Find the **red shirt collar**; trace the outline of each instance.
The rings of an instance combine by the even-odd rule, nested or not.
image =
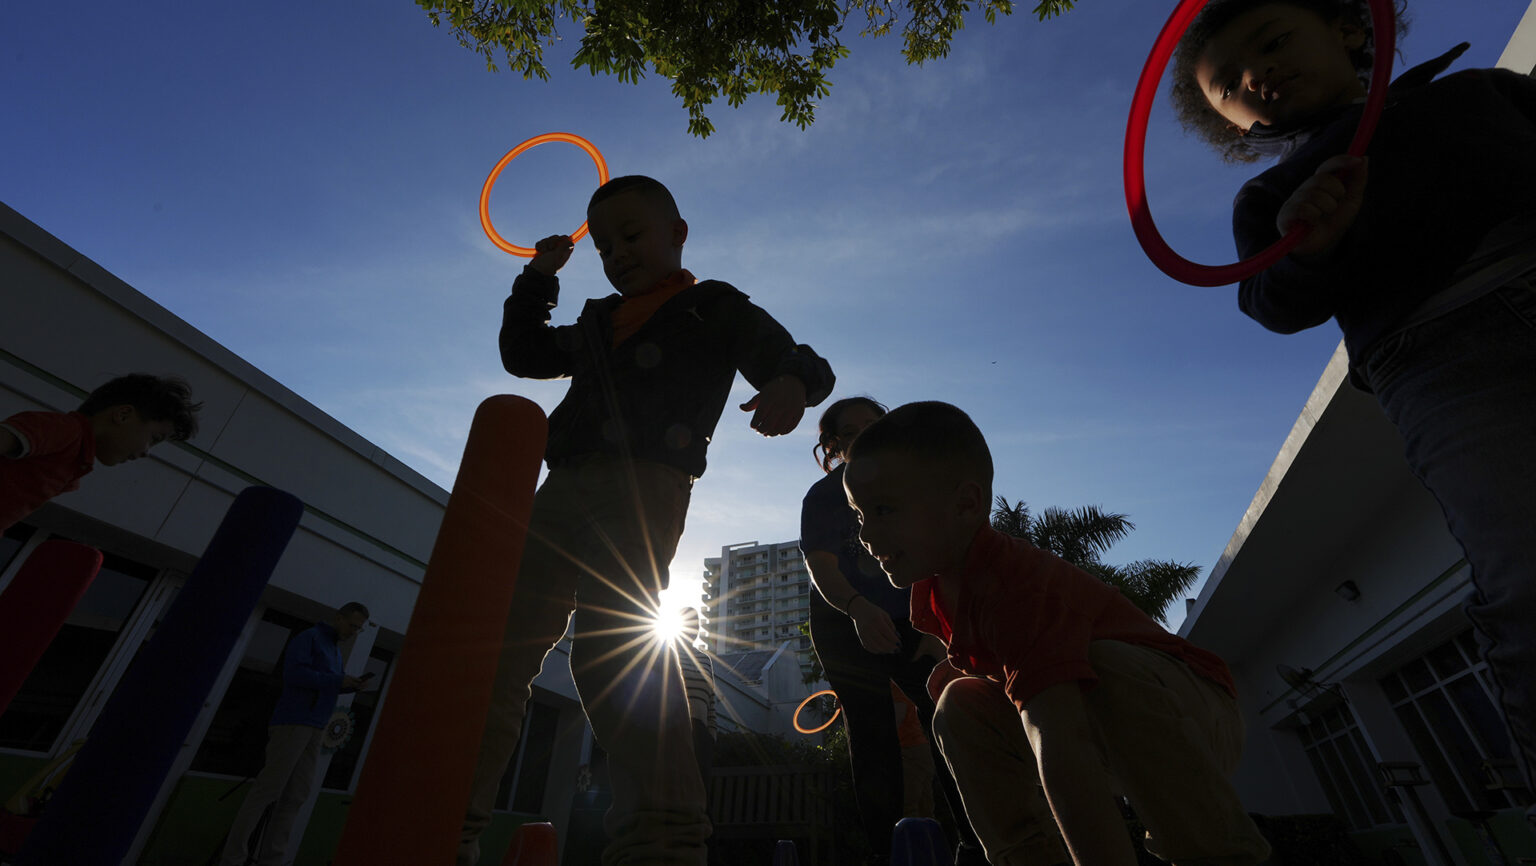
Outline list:
[[[971,642],[977,614],[972,608],[972,599],[979,593],[987,595],[987,585],[995,579],[992,564],[1000,560],[999,547],[1008,545],[1009,537],[986,524],[977,530],[968,548],[964,563],[957,573],[955,610],[946,613],[942,604],[937,575],[912,584],[911,611],[912,623],[918,630],[935,635],[946,643],[950,660],[958,669],[973,674],[989,669],[989,661]]]
[[[993,558],[988,552],[995,548],[997,539],[1005,537],[989,525],[983,525],[977,529],[968,547],[964,562],[956,576],[956,608],[952,617],[943,608],[938,575],[920,580],[912,585],[910,612],[913,625],[920,630],[939,637],[949,644],[954,636],[954,622],[963,621],[968,607],[969,589],[974,582],[989,574],[984,565]]]

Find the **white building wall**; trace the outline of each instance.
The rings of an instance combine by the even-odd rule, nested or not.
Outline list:
[[[1334,811],[1295,729],[1341,698],[1363,737],[1367,778],[1374,779],[1377,762],[1425,764],[1380,686],[1381,678],[1470,627],[1460,609],[1471,588],[1461,549],[1446,528],[1440,506],[1412,475],[1402,457],[1402,443],[1371,397],[1347,384],[1343,347],[1329,363],[1181,630],[1181,635],[1223,657],[1233,670],[1248,731],[1247,748],[1234,780],[1248,810],[1272,815]],[[1395,832],[1390,821],[1376,826],[1422,852],[1427,863],[1471,863],[1447,828],[1452,816],[1445,797],[1431,784],[1414,789],[1423,805],[1423,815],[1404,806],[1405,823]],[[1309,683],[1289,685],[1278,671],[1283,667],[1306,674]],[[1348,581],[1359,596],[1351,601],[1339,589]]]
[[[174,784],[196,749],[263,610],[270,604],[316,620],[347,601],[363,601],[372,614],[368,639],[400,646],[446,504],[447,492],[9,208],[0,204],[0,418],[28,410],[70,411],[80,405],[81,393],[125,372],[181,375],[204,404],[193,441],[160,445],[146,458],[115,467],[96,467],[74,492],[63,494],[26,520],[30,524],[166,570],[160,579],[175,584],[191,570],[237,492],[253,484],[267,484],[297,495],[307,506],[301,522],[218,683],[166,788]],[[581,717],[563,643],[535,683],[562,698],[562,732]],[[146,609],[137,630],[125,631],[91,690],[108,694],[147,632],[154,612]],[[548,815],[563,817],[574,791],[576,755],[557,754],[551,763],[546,801]],[[54,745],[54,753],[88,729],[94,715],[82,708]],[[0,575],[2,590],[24,559],[25,549]],[[349,671],[368,653],[353,651]]]
[[[791,739],[804,736],[794,729],[795,712],[812,691],[804,680],[790,644],[785,641],[752,681],[743,680],[722,659],[715,662],[716,680],[717,716],[722,731],[739,731],[773,735]]]
[[[134,371],[169,373],[187,378],[203,405],[198,436],[185,448],[173,443],[156,448],[147,459],[112,468],[99,467],[84,479],[79,490],[62,496],[34,522],[76,522],[83,517],[165,547],[194,563],[236,493],[253,483],[265,483],[298,495],[307,505],[301,527],[271,583],[329,606],[367,597],[377,625],[403,634],[448,494],[96,265],[7,210],[0,214],[0,259],[6,315],[0,322],[0,345],[12,363],[0,363],[0,414],[33,409],[70,410],[81,398],[58,382],[88,390],[117,375]]]

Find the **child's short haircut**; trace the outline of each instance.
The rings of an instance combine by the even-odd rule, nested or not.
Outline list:
[[[1195,65],[1210,40],[1235,18],[1261,6],[1283,4],[1313,12],[1327,21],[1343,19],[1364,29],[1367,38],[1360,49],[1351,52],[1351,60],[1363,84],[1369,84],[1375,46],[1368,0],[1211,0],[1196,17],[1180,40],[1173,57],[1170,96],[1176,113],[1183,128],[1212,146],[1227,163],[1252,162],[1261,158],[1261,154],[1248,145],[1241,134],[1211,106],[1195,75]],[[1405,0],[1396,0],[1396,30],[1399,37],[1406,32]]]
[[[668,189],[660,182],[647,176],[637,175],[628,175],[611,179],[596,190],[589,200],[588,211],[598,203],[626,192],[637,192],[644,196],[650,203],[658,208],[667,219],[679,219],[680,214],[674,198]]]
[[[345,604],[338,610],[338,615],[342,617],[347,617],[356,613],[361,613],[366,618],[372,617],[367,607],[362,603],[353,601]]]
[[[994,469],[990,450],[981,432],[967,414],[953,405],[937,401],[924,401],[900,406],[874,422],[855,438],[848,455],[850,461],[884,452],[903,451],[923,459],[952,462],[973,480],[983,483],[990,502]]]
[[[186,381],[176,377],[158,377],[150,374],[134,373],[113,379],[97,388],[89,394],[79,408],[79,412],[89,416],[118,405],[130,405],[148,421],[170,421],[173,427],[172,440],[186,441],[196,434],[198,427],[196,415],[203,405],[200,401],[192,401],[190,387]]]

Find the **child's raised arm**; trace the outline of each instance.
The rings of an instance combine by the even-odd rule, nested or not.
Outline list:
[[[574,249],[574,243],[568,235],[554,235],[537,241],[534,248],[536,253],[528,265],[546,276],[554,276],[569,261]]]
[[[1363,199],[1367,175],[1367,162],[1364,158],[1341,155],[1325,160],[1310,177],[1302,183],[1280,208],[1276,218],[1276,227],[1282,236],[1298,225],[1309,226],[1310,230],[1290,253],[1301,261],[1322,259],[1332,253],[1352,225],[1359,212]]]
[[[536,254],[513,283],[512,292],[505,302],[503,322],[498,341],[504,368],[514,375],[527,378],[552,379],[570,376],[575,371],[570,349],[574,342],[560,335],[576,326],[550,327],[550,311],[558,304],[559,282],[555,274],[570,258],[574,245],[567,235],[554,235],[538,241],[535,246]]]

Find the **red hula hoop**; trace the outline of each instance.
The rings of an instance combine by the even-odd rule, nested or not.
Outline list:
[[[1179,41],[1208,0],[1181,0],[1160,33],[1138,81],[1128,121],[1123,161],[1126,200],[1135,236],[1152,262],[1170,277],[1193,286],[1217,286],[1239,282],[1272,266],[1288,253],[1304,235],[1306,227],[1298,227],[1256,255],[1232,264],[1219,266],[1198,264],[1183,258],[1169,246],[1158,231],[1148,207],[1145,186],[1144,161],[1147,126],[1158,85]],[[1395,15],[1391,0],[1369,0],[1374,41],[1374,63],[1365,108],[1346,154],[1363,156],[1385,104],[1395,48]]]

